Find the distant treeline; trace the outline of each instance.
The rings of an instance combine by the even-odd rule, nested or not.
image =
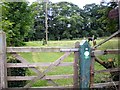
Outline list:
[[[94,36],[99,37],[108,36],[118,30],[118,18],[114,19],[110,19],[108,16],[110,10],[117,7],[118,5],[118,3],[112,2],[107,3],[102,3],[98,5],[97,5],[94,3],[85,5],[83,9],[80,8],[76,5],[72,3],[64,2],[54,3],[50,2],[49,1],[47,11],[48,9],[47,17],[48,15],[48,39],[51,40],[71,39],[71,40],[75,38],[90,37]],[[2,28],[4,32],[5,30],[7,37],[7,42],[8,46],[19,46],[24,45],[23,41],[41,40],[45,39],[45,3],[39,3],[35,2],[30,5],[28,2],[4,2],[0,5],[2,5]]]

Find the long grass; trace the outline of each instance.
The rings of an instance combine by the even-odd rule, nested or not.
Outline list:
[[[40,53],[35,53],[31,52],[33,53],[20,53],[21,55],[22,56],[31,63],[36,62],[53,62],[57,59],[62,55],[65,53],[52,53],[54,52],[48,53],[44,53],[46,52]],[[80,40],[75,40],[53,41],[48,41],[48,44],[46,45],[42,45],[43,42],[41,41],[36,41],[26,42],[26,46],[30,46],[45,47],[74,47],[75,42],[79,41],[80,42],[81,42],[81,38]],[[73,67],[68,66],[66,67],[58,67],[54,68],[51,72],[47,73],[47,75],[52,75],[69,74],[73,74]],[[118,42],[117,38],[114,38],[112,39],[99,47],[98,49],[104,50],[107,49],[114,49],[118,48]],[[69,85],[73,84],[73,80],[71,79],[62,79],[58,80],[53,80],[60,85]],[[45,80],[40,80],[36,82],[32,85],[35,87],[36,86],[50,86],[50,84]],[[110,58],[114,58],[117,62],[118,58],[118,55],[107,55],[103,56],[99,56],[100,59],[104,61],[106,61]],[[101,74],[95,75],[95,82],[101,82],[105,75],[105,77],[108,77],[109,75],[109,73],[105,74]],[[64,60],[64,62],[72,62],[74,61],[74,57],[73,52],[71,55]],[[98,70],[105,69],[104,67],[97,63],[95,63],[95,70]],[[39,69],[40,71],[44,71],[47,67],[40,67]],[[30,72],[26,75],[35,75],[35,73],[30,70]],[[98,39],[97,42],[98,43],[102,41],[103,40],[105,39]],[[91,45],[92,47],[92,44]]]

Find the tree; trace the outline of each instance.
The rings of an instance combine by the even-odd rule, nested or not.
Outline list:
[[[8,46],[20,46],[25,44],[23,42],[25,37],[28,36],[28,32],[30,31],[32,23],[31,10],[30,10],[27,2],[4,2],[3,5],[3,12],[2,17],[3,21],[2,19],[3,30],[6,32],[7,36],[7,42]]]
[[[118,6],[119,5],[115,2],[111,2],[107,3],[106,7],[104,4],[104,3],[100,5],[100,10],[98,11],[101,16],[97,21],[102,24],[99,24],[100,28],[104,30],[104,33],[105,31],[107,36],[113,33],[118,30],[118,18],[116,19],[111,19],[109,18],[109,14],[110,10],[111,10]],[[107,35],[107,33],[108,33],[108,34]]]
[[[93,36],[94,35],[99,37],[104,35],[102,33],[100,36],[99,31],[100,30],[99,27],[100,29],[99,25],[103,24],[97,21],[101,16],[98,11],[101,9],[99,5],[97,5],[94,3],[92,4],[88,4],[84,6],[84,26],[83,27],[85,31],[86,29],[86,32],[90,32],[88,34],[88,36]]]
[[[77,38],[92,36],[94,35],[98,37],[107,36],[111,34],[116,30],[118,26],[117,23],[119,21],[115,20],[112,20],[108,18],[108,12],[117,4],[105,5],[101,5],[103,4],[98,5],[94,3],[93,4],[89,4],[85,5],[83,9],[80,9],[77,5],[71,4],[73,3],[63,2],[55,3],[49,2],[48,5],[48,35],[50,40],[70,39]],[[42,40],[45,36],[45,7],[44,3],[33,3],[31,6],[33,14],[34,14],[34,29],[32,29],[34,39],[37,40]]]
[[[49,2],[48,5],[48,31],[49,39],[57,40],[60,39],[72,39],[77,37],[78,35],[79,37],[80,29],[80,28],[82,25],[83,18],[80,15],[80,8],[78,6],[71,3],[66,2],[62,2],[54,4],[55,3]],[[45,8],[44,3],[34,3],[31,5],[32,9],[32,10],[34,14],[34,24],[35,40],[42,40],[44,38],[45,32]]]
[[[82,23],[83,19],[80,15],[80,8],[78,6],[71,3],[65,2],[60,2],[58,3],[50,5],[52,6],[51,9],[52,14],[50,18],[51,18],[50,21],[49,25],[50,23],[49,32],[51,37],[52,37],[52,33],[53,35],[54,33],[55,39],[72,39],[78,37],[81,30]]]

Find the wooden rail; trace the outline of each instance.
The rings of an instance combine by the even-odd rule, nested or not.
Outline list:
[[[7,68],[18,68],[23,67],[21,68],[26,67],[28,68],[29,66],[29,68],[36,67],[47,67],[51,64],[53,63],[51,62],[47,62],[45,63],[27,63],[29,64],[21,63],[7,63]],[[57,66],[73,66],[73,62],[62,62]]]
[[[92,84],[94,85],[90,88],[101,88],[109,86],[115,86],[119,84],[119,81],[113,82],[115,81],[111,82],[102,83]],[[116,88],[116,90],[117,90],[117,89]]]
[[[33,80],[31,79],[38,77],[36,76],[8,76],[7,79],[9,81],[18,81],[29,80]],[[64,79],[73,78],[73,74],[68,74],[70,75],[52,75],[43,77],[41,80],[44,80],[49,79],[47,80],[52,79],[52,80],[59,79]]]
[[[13,53],[20,52],[75,52],[79,50],[78,48],[54,48],[50,47],[48,48],[34,47],[7,47],[7,52]]]
[[[103,44],[111,39],[115,36],[119,34],[120,32],[120,30],[118,30],[118,31],[114,33],[106,39],[93,47],[94,48],[96,48]]]
[[[7,47],[7,52],[10,53],[23,52],[78,52],[79,50],[79,48],[50,48],[52,47],[47,48],[35,47]],[[100,55],[109,54],[116,54],[120,53],[120,49],[107,49],[105,50],[95,50],[91,51],[96,55]]]
[[[42,89],[46,90],[50,90],[48,89],[55,90],[53,89],[58,90],[73,90],[73,88],[74,90],[73,85],[67,85],[63,86],[49,86],[35,87],[30,87],[29,89],[27,88],[7,88],[7,90],[40,90],[38,89],[44,90]]]
[[[68,89],[72,90],[71,89],[73,90],[73,85],[67,85],[63,86],[50,86],[38,87],[33,87],[29,88],[32,90],[33,89],[39,89],[37,88],[43,89],[41,88],[46,89],[50,89],[54,90],[52,89],[62,90],[60,89],[65,90],[70,90]]]
[[[112,54],[120,54],[120,49],[108,49],[104,50],[95,50],[91,52],[94,53],[95,56],[101,55]]]
[[[99,73],[108,72],[120,72],[120,69],[118,68],[110,68],[112,69],[107,69],[96,71],[95,72],[95,73]]]
[[[12,52],[10,53],[14,52],[12,53],[17,52],[60,52],[60,48],[47,48],[33,47],[7,47],[7,52]]]

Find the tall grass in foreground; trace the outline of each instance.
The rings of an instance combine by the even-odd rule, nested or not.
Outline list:
[[[50,52],[52,53],[48,53],[42,52],[44,53],[20,53],[21,55],[22,56],[31,63],[36,62],[53,62],[57,59],[62,55],[64,54],[62,53],[56,53]],[[29,46],[46,47],[65,47],[67,48],[74,47],[75,42],[79,41],[80,43],[81,39],[79,40],[75,40],[53,41],[48,41],[48,44],[43,46],[42,43],[44,42],[40,41],[36,41],[26,42],[26,45]],[[68,74],[73,74],[73,67],[68,66],[66,67],[57,67],[52,70],[52,71],[47,74],[47,75],[51,75]],[[101,50],[110,49],[117,49],[118,47],[118,39],[116,38],[114,38],[109,41],[105,43],[99,47],[97,48]],[[108,78],[110,74],[108,73],[102,73],[100,74],[95,74],[95,82],[101,82],[106,80],[106,78]],[[105,55],[103,56],[104,55],[98,57],[101,59],[101,60],[106,62],[109,58],[115,59],[116,62],[114,63],[118,64],[118,55]],[[71,79],[62,79],[58,80],[53,80],[60,85],[69,85],[73,84],[73,80]],[[45,80],[40,80],[33,84],[34,88],[36,86],[50,86],[50,84]],[[74,54],[72,53],[71,55],[64,60],[64,62],[73,62],[74,58]],[[98,70],[105,69],[105,68],[96,62],[95,65],[95,70]],[[47,67],[40,67],[39,69],[40,71],[44,71]],[[26,75],[35,75],[35,73],[30,70],[30,72]],[[97,42],[97,44],[103,40],[104,39],[98,39]]]

